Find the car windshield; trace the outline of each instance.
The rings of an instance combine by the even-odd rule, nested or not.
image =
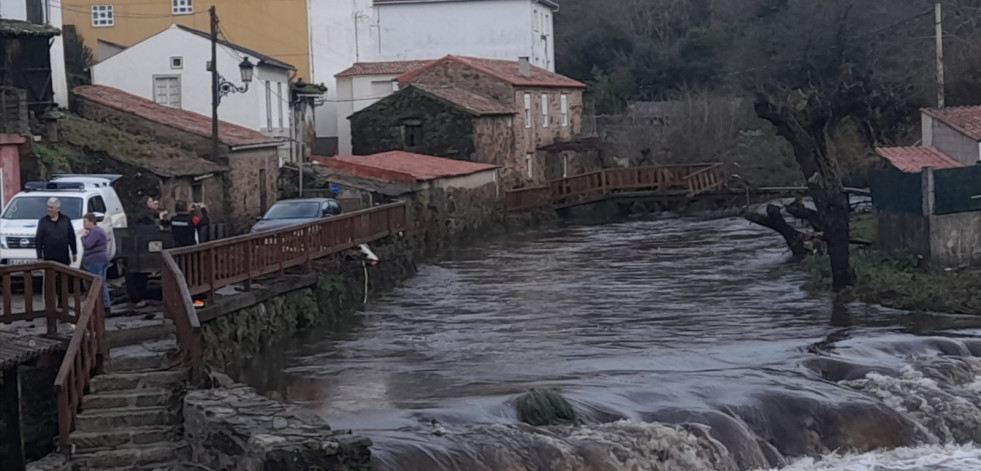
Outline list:
[[[49,196],[17,196],[10,201],[3,213],[2,219],[9,220],[38,220],[46,215],[46,209]],[[82,218],[82,212],[83,202],[81,198],[75,197],[59,197],[61,204],[61,212],[70,219],[76,220]]]
[[[271,207],[263,218],[267,220],[274,219],[297,219],[316,218],[320,216],[320,204],[316,202],[280,202]]]

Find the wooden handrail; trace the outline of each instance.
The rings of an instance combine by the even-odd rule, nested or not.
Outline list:
[[[76,269],[52,262],[39,262],[30,264],[0,267],[0,276],[3,282],[3,309],[0,313],[0,323],[45,317],[48,321],[48,335],[57,335],[58,321],[74,323],[75,328],[56,377],[54,387],[58,394],[59,444],[64,452],[69,451],[70,437],[84,393],[93,375],[101,370],[104,357],[109,353],[105,333],[105,309],[103,303],[103,279]],[[23,313],[12,312],[11,274],[22,273],[25,292],[24,297],[25,305]],[[34,306],[35,294],[33,288],[34,272],[43,272],[45,286],[43,311],[36,311]],[[84,284],[88,285],[84,300],[80,295]],[[62,305],[59,309],[56,303],[60,296]],[[73,292],[69,293],[69,287],[73,288]]]
[[[396,202],[272,231],[239,236],[187,247],[166,250],[162,254],[163,295],[165,315],[175,323],[178,343],[182,353],[189,362],[194,376],[199,374],[202,363],[201,326],[192,302],[192,296],[205,294],[214,300],[216,290],[242,282],[248,290],[253,279],[273,273],[281,273],[288,268],[305,265],[309,269],[313,260],[383,238],[406,229],[408,205],[404,202]]]
[[[538,191],[536,188],[505,191],[505,212],[511,212],[576,202],[591,198],[602,198],[614,193],[626,191],[681,191],[693,196],[707,191],[725,187],[724,166],[720,163],[706,163],[704,164],[684,164],[643,167],[613,168],[594,171],[550,181],[546,186],[549,190],[548,201],[533,202],[527,193]]]

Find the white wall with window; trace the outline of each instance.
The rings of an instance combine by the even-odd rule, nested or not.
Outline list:
[[[207,116],[211,115],[211,75],[206,68],[210,58],[210,42],[208,38],[179,26],[171,27],[93,66],[92,77],[94,84],[110,86],[164,105],[191,111]],[[218,69],[221,75],[236,86],[243,86],[239,65],[246,56],[255,64],[254,75],[247,92],[229,94],[222,98],[219,108],[219,118],[269,135],[288,136],[290,123],[289,104],[289,69],[267,63],[238,49],[224,45],[218,45]]]

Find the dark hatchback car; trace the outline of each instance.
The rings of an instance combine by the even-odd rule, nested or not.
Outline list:
[[[314,221],[321,218],[335,216],[341,214],[342,210],[338,201],[327,198],[311,198],[309,199],[301,199],[283,200],[276,203],[257,222],[251,229],[252,233],[274,230]]]

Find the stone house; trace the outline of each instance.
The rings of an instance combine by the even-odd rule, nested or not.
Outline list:
[[[585,84],[529,64],[525,59],[512,61],[455,56],[449,55],[398,77],[399,91],[351,116],[353,153],[358,156],[393,150],[401,150],[502,166],[502,181],[506,188],[546,182],[546,152],[541,150],[559,142],[577,140],[582,130],[582,94]]]
[[[226,169],[220,201],[203,200],[213,208],[222,207],[225,222],[236,231],[243,230],[275,202],[277,195],[278,148],[283,141],[228,122],[219,122],[219,155],[212,155],[211,118],[193,112],[167,107],[113,88],[101,86],[83,86],[75,89],[77,112],[84,118],[114,127],[125,132],[150,137],[159,143],[188,151]]]
[[[411,204],[408,221],[412,221],[415,238],[431,250],[437,248],[442,244],[463,234],[477,230],[484,224],[494,219],[502,192],[498,174],[499,167],[495,165],[462,161],[402,151],[392,151],[366,156],[312,157],[320,178],[341,193],[360,196],[363,205],[368,206],[399,200],[407,201]]]

